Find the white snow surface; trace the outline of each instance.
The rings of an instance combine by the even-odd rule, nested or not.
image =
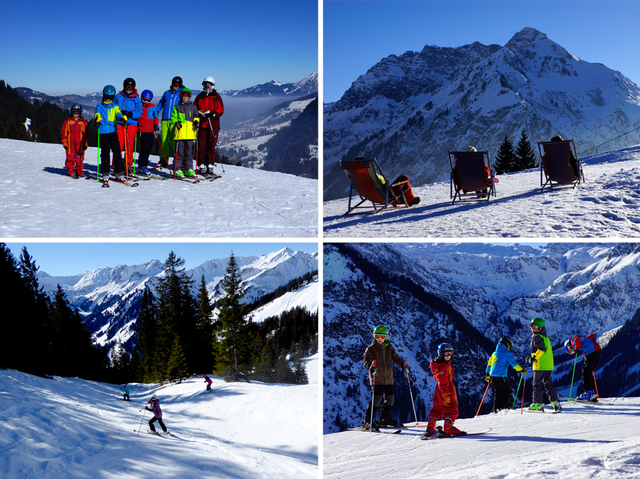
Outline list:
[[[594,406],[563,402],[563,411],[559,414],[521,412],[520,409],[480,415],[475,418],[457,420],[455,426],[469,433],[493,429],[488,434],[457,438],[449,438],[424,441],[420,439],[425,428],[412,428],[395,435],[350,431],[323,435],[323,464],[324,478],[348,478],[352,479],[378,477],[400,478],[441,477],[473,479],[537,479],[550,476],[566,479],[603,478],[640,478],[640,398],[604,398],[611,406]],[[483,408],[488,411],[491,407],[486,403]]]
[[[124,402],[118,386],[70,378],[45,379],[10,370],[0,370],[0,475],[3,479],[114,478],[142,479],[151,478],[316,478],[318,474],[318,355],[307,360],[308,385],[289,385],[254,383],[227,383],[213,376],[212,392],[206,393],[203,378],[190,379],[180,384],[130,384],[131,402]],[[143,413],[143,408],[154,392],[160,400],[164,422],[172,436],[164,437],[146,434],[150,412]]]
[[[254,323],[261,322],[270,317],[278,316],[284,312],[291,310],[297,307],[304,308],[311,312],[318,312],[318,290],[319,284],[316,278],[316,281],[311,282],[293,291],[287,292],[282,296],[259,308],[252,313],[252,320]]]
[[[522,172],[500,175],[496,188],[497,196],[487,201],[468,196],[451,205],[449,181],[422,185],[412,185],[414,194],[422,199],[419,204],[409,208],[402,206],[373,213],[370,201],[367,209],[359,209],[345,216],[349,199],[345,198],[323,202],[324,236],[334,238],[423,238],[427,237],[448,238],[509,238],[516,237],[539,238],[640,238],[640,144],[631,147],[581,158],[586,181],[575,188],[561,185],[540,190],[540,169],[533,169]],[[353,205],[357,204],[358,194],[354,193]],[[412,172],[406,172],[410,180]]]
[[[219,164],[215,171],[223,177],[212,182],[205,181],[195,184],[171,180],[148,180],[134,189],[114,182],[108,189],[93,181],[66,177],[64,149],[59,145],[0,139],[0,217],[0,238],[155,238],[273,238],[277,237],[318,238],[318,181],[286,174],[226,165],[224,174]],[[85,171],[96,173],[97,148],[88,147],[85,156]],[[151,155],[150,162],[154,166],[159,158]]]

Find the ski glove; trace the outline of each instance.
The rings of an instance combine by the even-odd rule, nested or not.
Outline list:
[[[197,131],[199,125],[199,121],[196,119],[195,121],[194,119],[193,126],[193,130],[196,131]]]
[[[100,113],[95,113],[94,117],[96,121],[97,123],[98,121],[98,123],[102,121],[102,119]]]
[[[160,130],[160,129],[158,125],[154,125],[154,131],[157,132]]]
[[[490,383],[491,381],[491,377],[490,375],[486,375],[486,381]]]
[[[175,126],[179,131],[182,127],[182,126],[181,122],[176,122]]]

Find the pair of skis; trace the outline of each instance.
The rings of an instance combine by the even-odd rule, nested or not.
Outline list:
[[[403,429],[409,429],[417,427],[426,427],[427,423],[422,424],[418,423],[414,425],[405,425],[398,428],[387,428],[373,429],[362,427],[349,428],[348,431],[355,431],[370,432],[386,434],[400,434]],[[463,434],[456,434],[452,435],[446,434],[438,430],[433,435],[421,438],[427,440],[445,438],[460,437],[482,435],[490,432],[492,428],[482,431]]]

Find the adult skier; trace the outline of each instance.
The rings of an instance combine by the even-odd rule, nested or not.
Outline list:
[[[124,161],[129,173],[132,169],[135,140],[137,134],[138,120],[142,115],[142,104],[136,89],[136,81],[132,78],[126,78],[123,83],[123,90],[116,94],[114,102],[128,119],[124,125],[119,125],[117,131],[121,149],[124,153]]]
[[[78,104],[74,104],[70,110],[70,116],[63,122],[61,132],[62,144],[65,149],[66,155],[65,167],[67,168],[69,175],[77,178],[84,175],[84,158],[88,143],[87,121],[82,116],[82,107]]]
[[[496,349],[489,359],[486,370],[487,381],[492,384],[494,391],[494,397],[493,412],[498,413],[501,409],[510,409],[511,388],[508,381],[507,374],[509,365],[517,371],[526,375],[527,368],[519,365],[513,356],[511,351],[513,344],[513,338],[507,335],[502,337],[498,343]]]
[[[454,382],[454,368],[451,362],[453,355],[453,348],[451,344],[447,343],[441,343],[437,349],[437,357],[430,362],[430,368],[437,383],[434,393],[432,408],[429,413],[429,418],[427,428],[422,438],[426,439],[439,432],[449,435],[466,435],[466,432],[460,430],[453,425],[459,414],[458,405],[457,394]],[[437,422],[440,418],[444,418],[444,429],[435,426]]]
[[[554,410],[560,411],[561,409],[558,399],[558,395],[552,380],[552,374],[554,367],[553,351],[547,333],[544,320],[540,318],[534,318],[530,324],[532,333],[531,346],[531,361],[533,365],[533,394],[532,403],[529,408],[531,410],[544,410],[543,405],[543,388],[546,390]]]
[[[213,167],[215,163],[215,149],[218,139],[220,127],[220,118],[224,112],[224,105],[221,97],[215,89],[215,81],[213,77],[207,75],[202,82],[203,90],[196,97],[194,103],[198,110],[198,113],[201,117],[200,127],[198,131],[198,167],[201,174],[213,174]]]
[[[407,372],[410,371],[405,361],[403,361],[388,340],[388,329],[384,326],[380,325],[375,327],[373,332],[374,340],[365,350],[363,358],[363,364],[368,369],[370,384],[374,385],[373,399],[369,402],[365,412],[364,427],[374,429],[390,426],[395,427],[401,425],[390,416],[394,403],[393,363]],[[379,423],[375,422],[376,414],[382,403]]]
[[[594,371],[598,364],[601,358],[602,348],[596,340],[596,332],[586,336],[574,336],[566,341],[564,345],[567,352],[572,355],[576,353],[580,352],[584,355],[585,359],[582,366],[582,376],[584,392],[577,399],[597,401],[598,396],[596,392],[595,384]]]
[[[180,101],[180,92],[183,87],[183,82],[181,77],[177,76],[172,79],[170,87],[162,96],[156,108],[160,116],[161,112],[161,147],[166,158],[174,154],[175,148],[174,135],[170,134],[172,129],[171,116],[173,109]],[[161,154],[161,158],[158,164],[160,166],[168,167],[163,160]]]
[[[147,406],[145,406],[145,409],[152,412],[154,416],[149,422],[150,433],[154,433],[156,432],[153,422],[157,421],[166,435],[167,429],[162,419],[163,415],[160,406],[160,401],[154,393],[150,399]]]

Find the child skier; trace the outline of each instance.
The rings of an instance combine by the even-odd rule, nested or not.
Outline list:
[[[430,368],[437,383],[434,393],[432,408],[429,413],[429,418],[427,428],[422,438],[427,439],[435,434],[456,435],[466,435],[466,432],[461,431],[453,425],[459,414],[456,389],[454,383],[454,369],[451,361],[453,354],[453,348],[451,344],[447,343],[443,343],[438,346],[437,353],[437,357],[430,362]],[[436,428],[436,423],[440,418],[444,418],[444,429]]]
[[[138,123],[137,119],[141,117],[142,113],[142,105],[136,89],[136,81],[132,78],[126,78],[123,83],[123,90],[118,93],[115,97],[115,104],[119,107],[121,112],[127,117],[127,121],[122,125],[118,127],[118,137],[121,148],[124,152],[125,161],[128,173],[132,170],[134,148],[137,131]]]
[[[207,384],[206,391],[209,392],[211,391],[211,387],[212,381],[205,373],[204,377],[205,381]]]
[[[203,91],[198,94],[194,102],[202,119],[200,128],[198,132],[198,165],[200,173],[214,175],[213,168],[215,161],[215,148],[217,143],[220,127],[220,118],[224,112],[224,105],[221,97],[215,89],[215,80],[210,75],[203,80]]]
[[[146,410],[153,412],[154,416],[149,422],[150,433],[156,433],[156,431],[153,423],[157,420],[163,431],[163,433],[167,434],[167,429],[165,425],[162,420],[162,413],[159,400],[154,393],[148,402],[151,406],[149,408],[149,405],[145,406]]]
[[[513,344],[513,339],[509,336],[505,336],[500,339],[494,352],[489,359],[486,370],[487,380],[493,385],[494,393],[494,397],[493,412],[497,413],[500,410],[510,408],[511,389],[508,381],[507,374],[509,365],[517,371],[526,375],[527,369],[520,366],[515,360],[511,351]]]
[[[153,93],[149,90],[144,90],[141,95],[142,109],[142,114],[138,121],[138,127],[140,146],[139,162],[138,164],[139,172],[145,175],[149,175],[148,160],[153,144],[155,132],[157,132],[159,128],[158,112],[151,102],[153,98]]]
[[[78,104],[74,104],[70,110],[70,117],[63,122],[61,134],[63,147],[65,148],[66,154],[65,166],[68,170],[68,174],[77,178],[84,175],[84,155],[88,145],[88,140],[87,121],[82,116],[82,107]]]
[[[555,411],[560,411],[561,407],[558,400],[558,395],[552,380],[552,372],[554,368],[554,364],[553,353],[550,341],[547,334],[544,320],[540,318],[534,318],[530,324],[532,332],[531,347],[531,360],[533,364],[533,394],[532,403],[529,408],[531,410],[539,410],[544,411],[543,404],[543,386],[546,391],[553,407]]]
[[[595,339],[597,333],[593,333],[585,337],[579,336],[575,336],[569,339],[565,343],[565,348],[568,353],[572,355],[580,351],[585,357],[582,367],[582,376],[584,392],[577,399],[597,401],[598,396],[596,392],[595,383],[594,371],[600,361],[602,350],[600,345]]]
[[[108,85],[103,88],[103,101],[96,106],[96,112],[94,116],[98,125],[100,152],[100,164],[97,173],[104,183],[108,185],[111,162],[110,153],[113,152],[113,158],[115,177],[118,181],[123,181],[124,165],[122,161],[120,147],[116,131],[118,121],[126,121],[127,118],[113,102],[116,92],[115,86]]]
[[[169,90],[165,91],[156,108],[159,115],[162,111],[161,138],[161,146],[165,157],[171,156],[174,152],[175,144],[171,130],[172,126],[171,117],[173,109],[180,100],[180,92],[183,87],[182,77],[176,76],[172,80]],[[159,166],[169,167],[163,159],[163,154],[159,162]]]
[[[190,100],[191,96],[191,90],[187,88],[182,88],[180,95],[181,99],[178,105],[175,106],[171,114],[171,126],[175,128],[176,151],[175,160],[176,177],[192,177],[196,175],[193,169],[193,163],[194,147],[197,134],[196,134],[199,121],[197,114],[198,110]]]
[[[370,384],[375,385],[372,400],[368,404],[363,425],[367,429],[377,429],[377,427],[396,427],[401,425],[390,416],[394,401],[393,371],[392,367],[393,363],[408,372],[409,370],[406,364],[400,357],[388,340],[388,330],[385,326],[379,325],[373,330],[374,341],[366,348],[363,359],[363,364],[369,371]],[[380,411],[380,420],[379,425],[375,420],[376,414],[384,398],[384,403]]]
[[[121,389],[121,392],[122,390],[124,396],[123,399],[124,401],[128,401],[130,400],[129,389],[127,385],[128,384],[124,384]]]

